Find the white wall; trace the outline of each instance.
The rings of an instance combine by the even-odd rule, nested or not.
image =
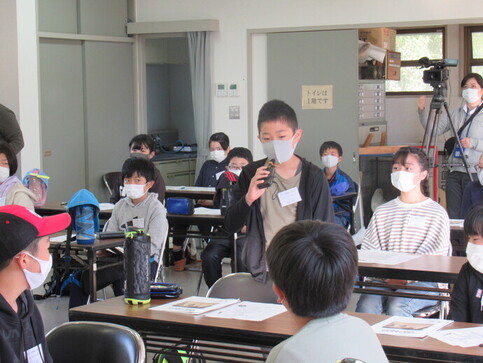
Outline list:
[[[253,115],[256,111],[261,99],[249,100],[247,87],[248,67],[248,32],[265,33],[267,29],[282,28],[292,28],[289,30],[340,28],[352,28],[372,26],[402,26],[434,24],[483,23],[483,18],[475,19],[475,14],[483,14],[483,2],[478,2],[465,0],[453,1],[428,0],[423,2],[418,0],[368,0],[364,1],[352,0],[284,0],[246,0],[237,2],[224,0],[165,0],[135,0],[136,22],[206,19],[218,19],[220,23],[220,31],[213,34],[213,83],[224,83],[237,82],[240,86],[240,98],[213,98],[213,130],[226,132],[232,140],[232,145],[249,145],[253,140],[253,121],[248,108],[249,101],[253,103]],[[228,120],[228,106],[236,104],[241,105],[240,120]],[[266,79],[254,78],[251,92],[255,93],[266,85]],[[404,108],[415,110],[415,100],[407,99]],[[388,103],[390,116],[393,100]],[[411,117],[416,121],[416,113]]]
[[[38,77],[36,0],[0,0],[0,48],[2,52],[0,64],[0,103],[13,110],[16,115],[23,133],[25,146],[21,153],[20,171],[21,175],[32,168],[40,166],[40,129]]]

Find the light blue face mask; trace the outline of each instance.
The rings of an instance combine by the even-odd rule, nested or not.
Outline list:
[[[274,140],[263,143],[262,144],[263,151],[269,159],[274,159],[276,163],[283,163],[287,161],[291,158],[294,153],[295,147],[292,147],[292,143],[295,136],[295,134],[291,139],[287,140]]]

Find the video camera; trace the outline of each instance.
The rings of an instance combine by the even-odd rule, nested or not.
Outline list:
[[[423,74],[423,82],[430,85],[434,87],[440,87],[448,80],[449,76],[449,70],[445,67],[456,67],[458,63],[457,59],[430,60],[429,60],[428,56],[418,59],[418,63],[421,64],[422,68],[431,68],[424,71]]]

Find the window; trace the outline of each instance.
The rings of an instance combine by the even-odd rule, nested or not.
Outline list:
[[[473,27],[465,27],[465,37],[466,69],[468,73],[478,73],[483,75],[483,26],[477,26]]]
[[[423,57],[427,57],[431,60],[444,58],[444,28],[434,28],[416,29],[397,29],[396,42],[396,51],[401,53],[401,74],[400,81],[386,81],[386,91],[395,94],[415,94],[432,92],[433,88],[422,81],[423,70],[417,60]]]

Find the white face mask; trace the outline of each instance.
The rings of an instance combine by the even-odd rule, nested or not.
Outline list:
[[[479,245],[469,242],[467,244],[466,252],[468,261],[472,267],[481,273],[483,273],[483,245]]]
[[[210,151],[210,158],[218,163],[222,162],[226,157],[225,152],[224,150],[213,150],[215,151]]]
[[[475,102],[482,99],[481,98],[480,91],[477,89],[471,88],[467,88],[462,91],[462,96],[465,101],[470,104]]]
[[[338,164],[339,160],[339,158],[333,155],[325,155],[321,157],[321,161],[322,167],[326,168],[330,168],[335,166]]]
[[[39,263],[40,267],[40,272],[32,272],[26,269],[23,269],[24,274],[27,281],[31,290],[35,289],[40,286],[41,286],[47,277],[51,269],[52,265],[52,257],[53,256],[49,255],[49,260],[45,261],[38,258],[34,256],[27,252],[25,253],[34,259]]]
[[[481,185],[483,186],[483,169],[482,169],[478,171],[478,179]]]
[[[238,176],[240,175],[242,170],[240,169],[229,169],[229,171],[237,175]]]
[[[122,191],[121,195],[129,197],[131,199],[138,199],[142,197],[146,193],[144,190],[144,186],[145,188],[146,184],[141,185],[139,184],[125,184],[122,190]]]
[[[8,167],[0,167],[0,183],[2,183],[10,176],[10,172]]]
[[[417,183],[414,183],[414,178],[416,174],[405,171],[399,171],[391,173],[391,181],[392,185],[402,192],[408,192],[415,188],[417,185]]]
[[[269,159],[274,159],[276,163],[283,163],[289,160],[293,156],[296,145],[292,148],[292,144],[295,134],[291,139],[287,140],[274,140],[263,143],[262,144],[263,151]]]

